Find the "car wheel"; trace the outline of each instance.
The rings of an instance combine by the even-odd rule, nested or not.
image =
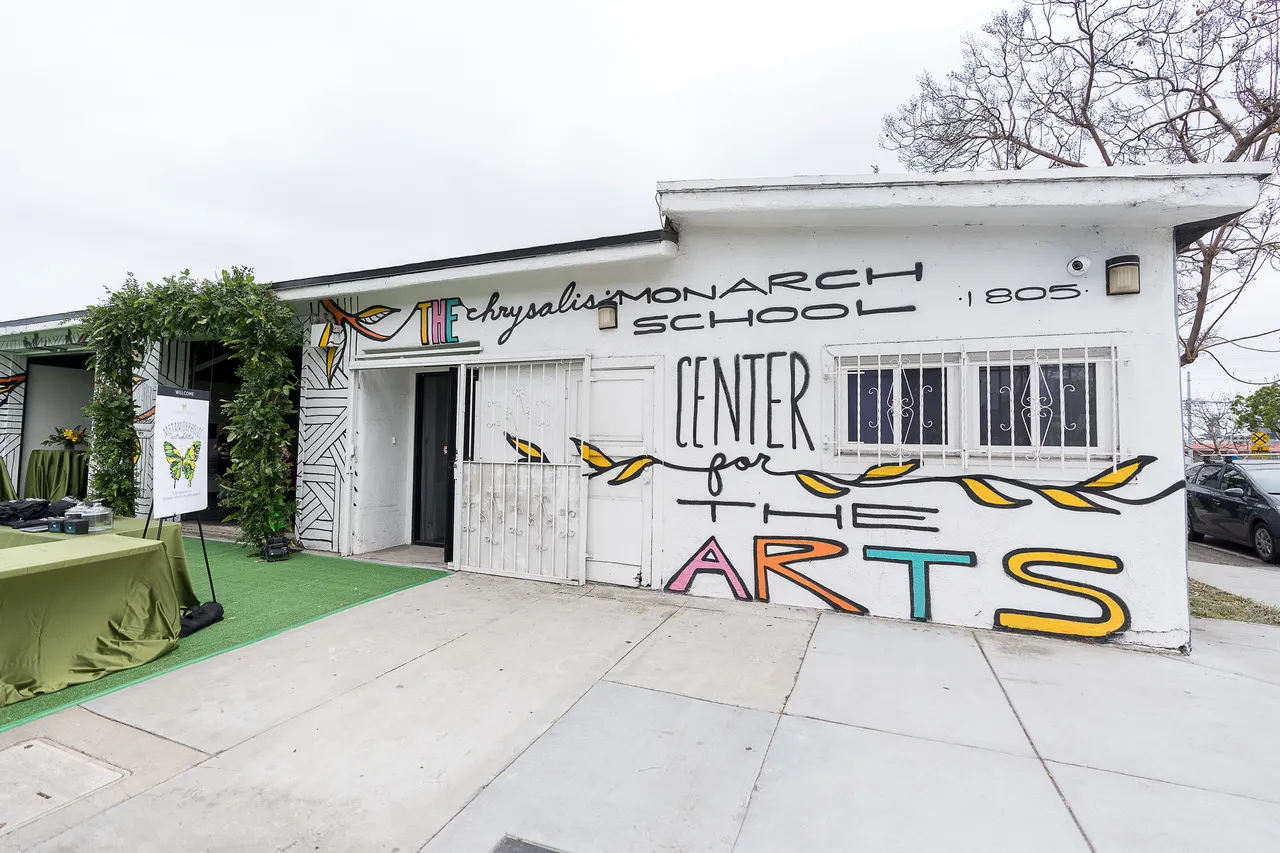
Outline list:
[[[1267,525],[1260,523],[1253,529],[1253,546],[1259,558],[1266,562],[1273,563],[1280,559],[1271,531]]]
[[[1188,513],[1187,524],[1187,537],[1190,542],[1201,542],[1204,538],[1204,534],[1195,530],[1192,517]]]

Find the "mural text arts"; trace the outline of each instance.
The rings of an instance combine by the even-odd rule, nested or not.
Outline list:
[[[784,603],[798,603],[807,597],[835,610],[862,616],[874,612],[857,590],[864,581],[880,598],[876,608],[885,607],[883,579],[900,575],[901,603],[892,606],[911,620],[932,622],[937,603],[934,576],[943,577],[947,591],[980,589],[992,597],[985,617],[996,630],[1097,640],[1113,638],[1130,628],[1129,607],[1118,593],[1078,578],[1080,574],[1121,575],[1124,569],[1119,556],[1058,547],[1038,547],[1034,532],[1028,546],[984,556],[940,531],[940,509],[920,499],[944,485],[966,498],[976,513],[1015,513],[1038,504],[1054,511],[1106,518],[1168,498],[1182,489],[1181,480],[1157,490],[1133,489],[1139,474],[1156,460],[1146,455],[1119,461],[1073,484],[1047,483],[987,472],[928,474],[918,458],[872,465],[857,476],[785,466],[774,458],[793,449],[806,453],[805,432],[797,426],[794,446],[788,429],[779,434],[778,425],[789,425],[789,409],[775,414],[775,434],[787,438],[778,454],[759,452],[732,456],[715,449],[715,407],[733,396],[729,355],[720,365],[730,393],[698,402],[699,443],[712,442],[705,463],[673,462],[650,452],[616,458],[605,448],[574,439],[590,477],[605,477],[610,486],[625,487],[649,468],[667,469],[677,479],[691,474],[707,494],[676,497],[676,505],[696,513],[689,525],[715,532],[697,548],[684,554],[664,588],[672,593],[727,594],[739,600],[773,601],[785,590]],[[688,371],[708,370],[716,385],[716,366],[688,359],[682,383],[690,401],[695,397]],[[721,442],[732,439],[735,426],[726,408],[721,416]],[[692,448],[693,426],[683,415],[677,429]],[[1017,587],[1036,591],[1037,607],[1012,607],[1011,602],[1031,601]],[[736,427],[741,441],[750,441],[743,404]],[[774,366],[788,365],[779,375],[790,378],[790,353],[781,353]],[[802,399],[803,372],[796,372],[795,399]],[[767,409],[757,441],[768,440]],[[779,400],[791,399],[790,384],[785,384]],[[983,525],[976,516],[966,524],[980,531]],[[1084,601],[1095,613],[1080,612]]]

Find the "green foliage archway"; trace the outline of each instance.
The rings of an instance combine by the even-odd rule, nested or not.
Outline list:
[[[149,344],[172,339],[218,339],[232,350],[242,384],[234,400],[223,407],[229,415],[228,434],[232,442],[228,484],[222,492],[223,503],[233,508],[245,542],[260,548],[275,528],[292,518],[293,508],[284,500],[290,474],[286,454],[292,451],[295,435],[287,423],[296,379],[289,350],[302,342],[302,328],[292,309],[279,301],[269,287],[254,280],[251,268],[234,267],[212,280],[196,281],[187,270],[158,284],[141,285],[131,276],[124,286],[90,309],[84,326],[94,351],[95,388],[92,402],[85,410],[93,422],[91,493],[110,502],[117,514],[132,516],[139,498],[134,464],[139,450],[135,430],[134,377]]]

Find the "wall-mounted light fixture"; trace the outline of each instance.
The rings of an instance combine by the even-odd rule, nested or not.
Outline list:
[[[598,328],[601,330],[617,329],[617,302],[612,296],[598,303],[597,304]]]
[[[1140,292],[1140,272],[1139,257],[1135,255],[1125,255],[1106,259],[1106,282],[1108,295],[1136,294]]]

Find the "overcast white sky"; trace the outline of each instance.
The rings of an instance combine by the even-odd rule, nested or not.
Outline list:
[[[653,185],[660,180],[805,174],[900,171],[895,156],[876,145],[881,116],[912,94],[920,70],[942,73],[957,64],[962,34],[977,29],[1001,1],[918,0],[910,4],[792,0],[768,3],[649,0],[643,3],[593,2],[220,2],[199,9],[173,2],[9,3],[0,35],[0,320],[81,308],[131,271],[146,281],[190,267],[199,276],[236,263],[254,266],[262,280],[277,280],[657,227]],[[1260,331],[1259,316],[1280,317],[1271,286],[1252,296],[1236,334]],[[1280,374],[1278,357],[1239,351],[1229,356],[1231,367],[1257,379]],[[1195,395],[1236,388],[1216,367],[1195,365]]]

